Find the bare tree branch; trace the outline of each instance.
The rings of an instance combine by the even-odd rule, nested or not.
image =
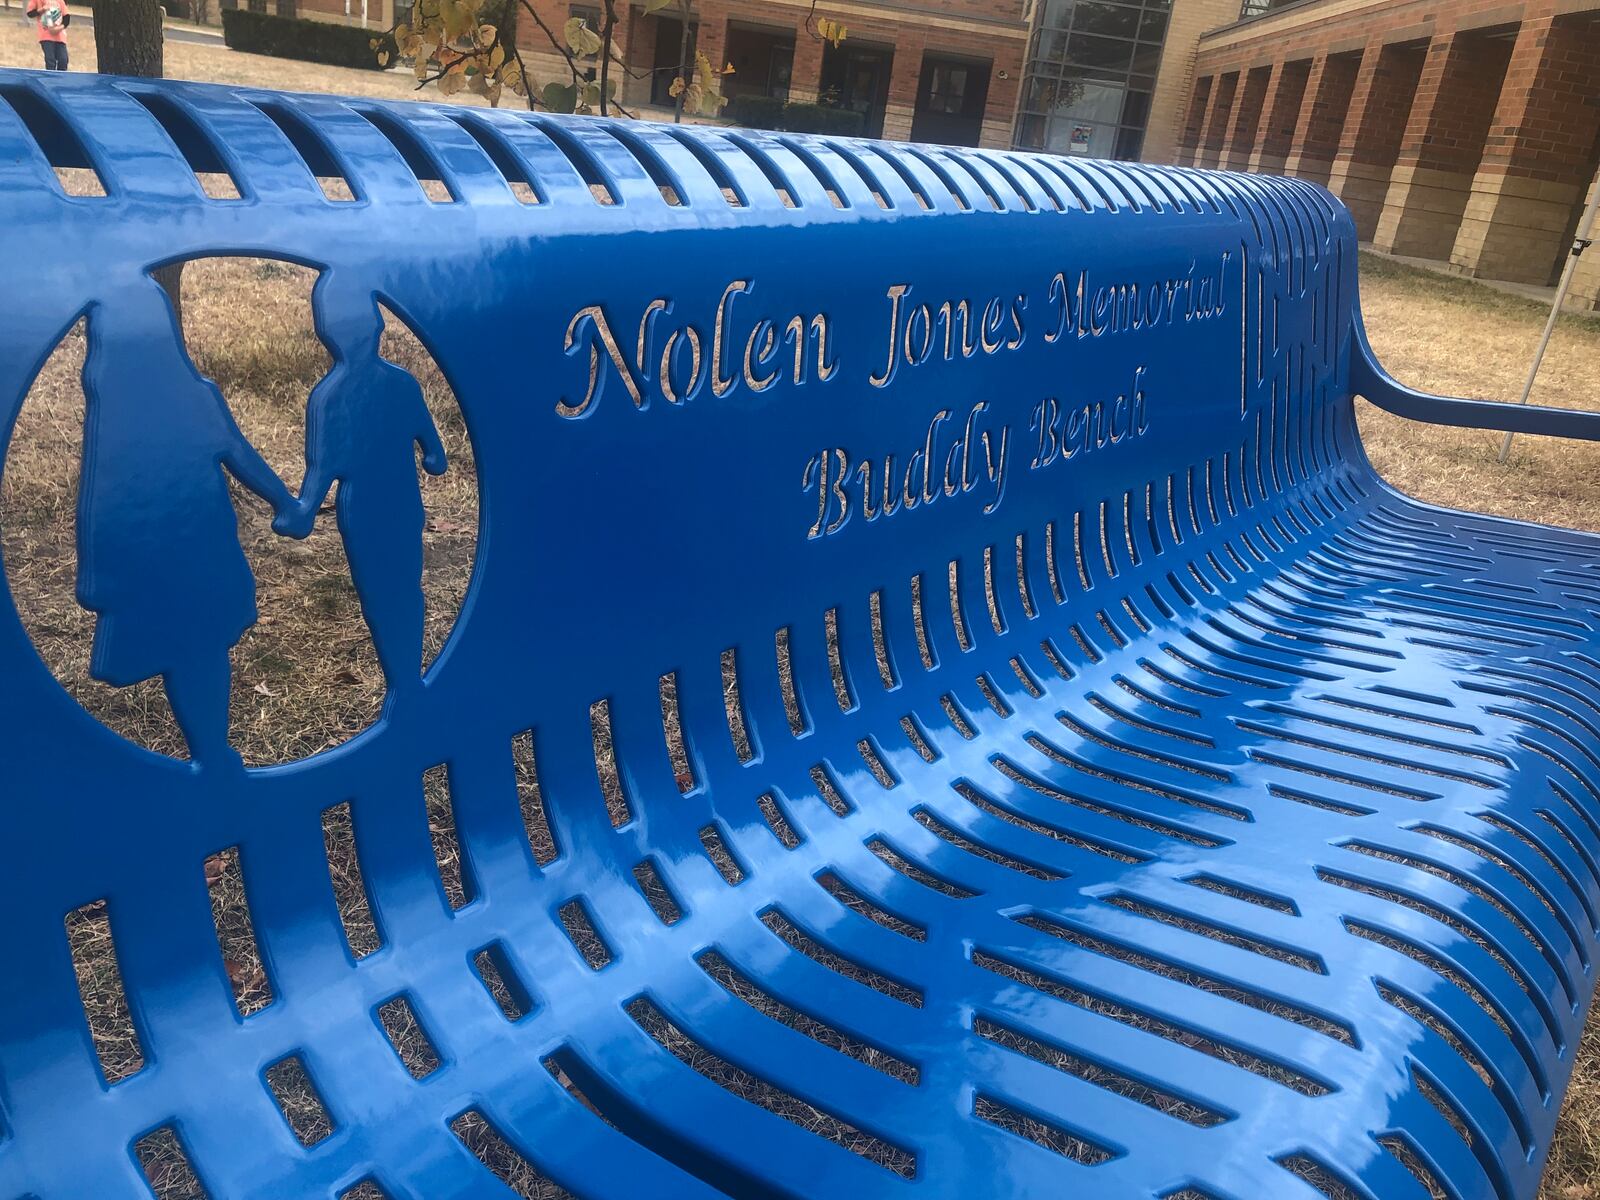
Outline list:
[[[813,27],[816,16],[817,0],[812,0],[803,23],[803,28],[812,39],[819,41],[823,40]]]
[[[583,81],[582,74],[572,53],[554,33],[532,5],[531,0],[518,0],[523,8],[530,14],[537,25],[545,34],[550,43],[564,59],[571,73],[572,83],[579,87]]]
[[[603,117],[608,115],[610,67],[614,51],[614,34],[616,19],[615,0],[604,0],[604,21],[601,33],[602,49],[599,71],[599,113]]]

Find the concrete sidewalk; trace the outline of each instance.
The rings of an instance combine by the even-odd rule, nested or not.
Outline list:
[[[1378,249],[1371,242],[1362,242],[1360,246],[1361,251],[1435,274],[1469,280],[1495,290],[1535,300],[1547,308],[1552,304],[1556,290],[1554,286],[1539,286],[1472,276],[1448,263],[1441,260],[1394,254]],[[1569,311],[1580,311],[1574,308]]]
[[[163,21],[165,40],[222,47],[224,43],[220,26],[198,26],[190,23],[169,18]],[[21,23],[28,24],[32,20],[26,16],[24,3],[20,0],[16,4],[6,0],[0,6],[0,17],[7,11],[16,14]],[[71,13],[74,28],[93,29],[94,20],[92,11],[80,11]]]

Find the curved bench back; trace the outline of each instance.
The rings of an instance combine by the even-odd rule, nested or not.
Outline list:
[[[1023,537],[1031,586],[1049,588],[1042,531],[1057,522],[1056,574],[1078,574],[1063,558],[1085,548],[1091,573],[1164,535],[1171,508],[1209,524],[1341,459],[1354,293],[1354,238],[1340,208],[1310,184],[1051,158],[722,131],[76,78],[53,87],[17,74],[3,93],[49,111],[62,136],[44,151],[71,165],[76,142],[105,181],[108,197],[63,196],[28,130],[1,108],[12,237],[50,239],[52,261],[12,323],[1,393],[17,403],[44,357],[83,312],[108,374],[155,382],[185,369],[146,273],[160,263],[222,253],[286,257],[322,271],[318,317],[330,346],[379,299],[415,329],[460,398],[479,461],[485,551],[425,726],[534,725],[644,687],[668,670],[713,676],[723,648],[770,645],[776,629],[792,627],[799,670],[821,660],[822,614],[880,591],[898,609],[916,576],[938,581],[957,558],[967,624],[986,614],[980,553]],[[244,198],[207,200],[189,163],[229,170]],[[65,703],[33,664],[34,685],[12,693],[21,713]],[[330,203],[310,172],[344,175],[359,199]],[[192,137],[187,162],[142,98]],[[173,502],[157,456],[143,504]],[[417,177],[443,180],[454,202],[430,202]],[[540,203],[520,203],[507,178],[532,184]],[[859,618],[841,621],[841,634],[859,650]],[[14,624],[10,653],[32,660]]]
[[[402,687],[372,730],[314,760],[246,772],[204,755],[197,767],[126,743],[80,710],[37,655],[8,596],[0,614],[0,761],[5,762],[0,894],[0,1179],[58,1181],[97,1198],[140,1194],[127,1142],[185,1105],[185,1137],[219,1194],[246,1193],[292,1160],[233,1131],[254,1126],[241,1081],[294,1047],[335,1042],[336,1012],[511,934],[549,952],[533,998],[557,1013],[600,994],[545,917],[578,894],[601,910],[646,853],[687,863],[709,821],[733,830],[759,819],[729,727],[724,667],[730,665],[762,781],[803,781],[819,758],[847,780],[865,771],[843,726],[971,695],[980,651],[1047,602],[1072,604],[1116,576],[1119,595],[1173,569],[1160,552],[1367,471],[1353,434],[1348,369],[1355,323],[1355,234],[1344,211],[1310,184],[1036,156],[114,80],[0,74],[0,229],[29,273],[0,333],[0,428],[9,429],[39,367],[78,319],[87,316],[89,412],[79,535],[81,601],[96,612],[139,616],[95,651],[102,679],[128,683],[154,665],[204,678],[226,638],[161,611],[150,584],[184,595],[235,580],[225,531],[204,527],[222,462],[247,455],[190,364],[152,269],[214,254],[278,257],[316,268],[318,332],[336,358],[403,407],[415,398],[372,360],[375,302],[415,331],[459,398],[476,455],[481,501],[478,561],[457,628],[422,687]],[[84,1024],[61,918],[104,898],[146,1059],[142,1084],[106,1091]],[[206,901],[205,857],[236,845],[276,1001],[241,1034]],[[354,980],[327,882],[320,814],[350,800],[368,888],[391,957]],[[470,896],[506,896],[453,924],[432,866],[419,780],[447,765]],[[539,872],[514,849],[510,741],[533,729],[547,814],[562,856]],[[608,818],[595,763],[592,708],[605,701],[628,819]],[[673,772],[658,688],[675,673],[690,775]],[[356,457],[377,433],[334,408],[327,453]],[[369,1151],[424,1136],[394,1113],[363,1131]],[[51,166],[92,166],[107,195],[65,195]],[[719,920],[709,863],[683,899],[707,923]],[[357,1084],[372,1065],[325,1048],[322,1077]],[[375,600],[374,630],[406,629],[406,595]],[[207,199],[195,171],[231,173],[241,198]],[[631,1167],[623,1153],[590,1176],[602,1193],[623,1187]],[[328,200],[316,176],[343,176],[355,200]],[[664,949],[608,931],[643,964]],[[212,1117],[181,1097],[225,1095]],[[420,180],[441,180],[451,199],[430,200]],[[792,686],[774,647],[786,635]]]

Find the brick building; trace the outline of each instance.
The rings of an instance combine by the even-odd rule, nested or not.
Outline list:
[[[1287,173],[1323,182],[1351,208],[1361,238],[1386,251],[1442,261],[1467,275],[1543,285],[1555,281],[1600,162],[1600,0],[1298,0],[1215,28],[1201,36],[1179,138],[1178,162]],[[1572,304],[1585,309],[1600,307],[1600,254],[1581,259]]]
[[[725,95],[757,94],[798,101],[828,100],[863,112],[868,136],[994,147],[1010,145],[1028,35],[1027,0],[840,0],[812,5],[812,0],[691,0],[688,43],[718,66],[735,68],[722,80]],[[627,65],[622,96],[625,105],[670,106],[669,87],[678,70],[684,30],[677,5],[647,16],[640,5],[618,1],[615,41]],[[408,12],[411,0],[250,0],[222,0],[335,21],[385,28]],[[571,73],[539,27],[523,13],[519,21],[519,38],[529,70],[538,82],[565,81]],[[582,16],[598,31],[603,11],[599,1],[532,0],[541,19],[558,36],[570,16]],[[849,36],[836,48],[815,34],[817,22],[828,17],[847,27]]]
[[[857,0],[811,7],[811,0],[694,0],[690,32],[691,43],[719,67],[734,66],[722,83],[727,96],[757,94],[804,102],[822,97],[864,113],[868,136],[986,146],[1009,146],[1027,37],[1023,0]],[[624,99],[638,103],[670,103],[667,91],[679,61],[683,27],[674,6],[647,17],[638,7],[628,8],[620,41],[631,70]],[[817,20],[833,18],[849,29],[845,41],[836,48],[814,35]],[[592,12],[593,6],[579,4],[571,12]]]

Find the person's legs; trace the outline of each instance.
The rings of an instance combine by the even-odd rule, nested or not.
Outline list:
[[[44,57],[46,70],[60,70],[64,71],[68,69],[68,56],[67,47],[64,42],[59,42],[46,40],[40,42]]]
[[[420,684],[426,605],[422,588],[423,559],[422,542],[423,523],[420,501],[373,504],[370,496],[362,498],[347,483],[341,483],[338,499],[339,526],[357,595],[387,682],[394,693],[408,691]]]
[[[191,761],[203,766],[239,765],[240,758],[229,742],[231,682],[231,664],[228,653],[224,651],[218,661],[208,662],[201,660],[164,674],[163,681],[170,706],[189,747]]]

